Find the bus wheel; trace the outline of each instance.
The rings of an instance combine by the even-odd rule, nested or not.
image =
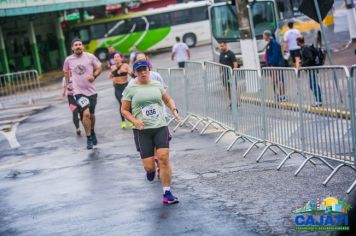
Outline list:
[[[104,61],[107,60],[108,52],[108,50],[104,48],[100,48],[95,51],[95,55],[100,61]]]
[[[187,33],[189,34],[185,34],[183,37],[183,42],[187,44],[189,48],[190,47],[194,47],[196,44],[197,40],[195,34],[191,33]]]

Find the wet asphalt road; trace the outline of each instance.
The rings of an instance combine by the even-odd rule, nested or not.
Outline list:
[[[131,130],[120,130],[117,106],[111,86],[108,81],[104,81],[103,86],[108,88],[100,90],[97,111],[97,133],[100,144],[92,151],[85,150],[85,137],[76,137],[67,104],[63,104],[52,106],[32,116],[23,122],[18,129],[17,135],[21,148],[11,150],[5,139],[0,138],[1,151],[0,158],[0,235],[150,235],[154,233],[159,235],[184,234],[222,234],[233,235],[239,233],[246,235],[254,235],[253,231],[245,229],[243,221],[237,220],[228,213],[220,212],[218,204],[205,202],[204,196],[199,196],[199,193],[189,191],[183,181],[174,181],[173,190],[182,202],[171,206],[161,204],[162,190],[158,180],[150,183],[145,179],[145,175],[139,156],[134,147]],[[181,140],[179,146],[183,147],[185,142]],[[183,172],[182,178],[190,175]],[[173,140],[172,146],[177,146]]]
[[[19,125],[16,135],[21,147],[12,150],[7,140],[0,134],[0,235],[191,235],[329,235],[325,233],[299,233],[294,231],[294,208],[306,199],[331,196],[345,199],[349,203],[355,202],[356,196],[355,189],[349,196],[344,193],[351,184],[355,175],[351,170],[346,169],[341,172],[325,188],[320,184],[330,173],[329,169],[319,163],[316,167],[309,165],[295,178],[293,174],[303,160],[299,157],[292,158],[280,171],[274,170],[284,156],[267,154],[257,165],[255,161],[261,150],[253,150],[247,158],[243,159],[242,155],[250,145],[238,142],[229,153],[225,150],[233,136],[226,136],[221,143],[215,145],[214,141],[218,134],[215,130],[209,130],[208,134],[201,137],[185,128],[177,130],[171,144],[171,157],[174,173],[172,191],[182,202],[171,206],[164,206],[161,202],[161,189],[159,181],[149,183],[145,178],[145,174],[138,154],[135,149],[131,130],[120,130],[119,125],[118,107],[113,93],[113,89],[104,72],[98,81],[99,99],[97,109],[97,133],[100,144],[92,151],[86,151],[85,146],[85,138],[75,136],[74,127],[71,121],[71,115],[66,103],[53,105],[29,117]],[[175,63],[169,60],[169,52],[152,57],[153,64],[158,67],[175,66]],[[193,49],[193,60],[211,59],[210,45]],[[51,91],[51,96],[55,95],[57,91]]]
[[[295,235],[293,209],[306,198],[333,196],[352,202],[355,197],[356,191],[349,195],[344,193],[353,180],[354,173],[346,169],[335,177],[326,189],[321,183],[331,171],[319,163],[316,168],[308,165],[296,179],[292,174],[301,163],[301,157],[292,158],[280,171],[274,170],[283,156],[276,156],[268,153],[260,163],[256,165],[255,160],[260,150],[254,150],[245,160],[241,157],[249,144],[238,143],[229,153],[224,150],[233,137],[228,135],[220,144],[214,144],[214,140],[218,135],[215,130],[209,130],[208,134],[201,137],[185,128],[179,129],[174,135],[171,145],[171,157],[174,173],[172,191],[180,198],[180,204],[166,206],[161,203],[161,186],[157,180],[151,183],[147,181],[138,154],[135,149],[131,130],[120,130],[119,125],[118,108],[110,82],[103,75],[98,82],[99,94],[96,131],[100,144],[92,151],[85,150],[85,138],[75,136],[70,113],[66,103],[57,104],[49,107],[23,121],[18,128],[17,137],[21,147],[12,150],[4,138],[0,136],[0,235],[196,235]],[[317,235],[315,232],[306,235]]]

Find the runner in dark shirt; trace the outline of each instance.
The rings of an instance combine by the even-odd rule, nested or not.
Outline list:
[[[220,52],[219,63],[230,67],[233,69],[237,69],[238,67],[237,59],[236,58],[234,53],[230,50],[229,49],[227,44],[225,44],[227,43],[223,41],[219,43],[220,48]],[[223,85],[227,90],[229,101],[231,101],[231,93],[229,81],[230,79],[228,75],[224,74],[222,77]],[[231,107],[231,102],[229,106]]]

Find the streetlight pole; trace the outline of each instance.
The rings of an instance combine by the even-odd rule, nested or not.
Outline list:
[[[236,4],[237,12],[237,19],[239,27],[240,37],[240,41],[243,63],[244,69],[260,69],[260,63],[257,49],[257,45],[253,28],[253,24],[251,14],[250,7],[248,4],[248,0],[235,0]]]
[[[323,20],[321,16],[318,0],[314,0],[314,4],[318,19],[321,28],[321,32],[322,40],[325,44],[326,49],[327,53],[327,57],[329,61],[330,65],[332,65],[334,64],[332,59],[331,52],[329,45],[329,44],[326,37],[325,30],[323,23]]]

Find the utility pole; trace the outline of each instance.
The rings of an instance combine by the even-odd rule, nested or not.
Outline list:
[[[236,4],[237,12],[237,19],[239,27],[240,37],[240,42],[243,61],[243,67],[246,69],[260,69],[260,63],[258,55],[257,46],[256,40],[254,32],[251,12],[250,7],[248,4],[248,0],[235,0]]]
[[[326,36],[325,31],[323,20],[321,16],[320,7],[319,9],[319,4],[318,0],[314,0],[314,5],[317,15],[318,20],[320,25],[321,31],[321,33],[322,39],[325,45],[327,53],[327,57],[329,61],[330,65],[334,65],[331,53],[331,50]]]

